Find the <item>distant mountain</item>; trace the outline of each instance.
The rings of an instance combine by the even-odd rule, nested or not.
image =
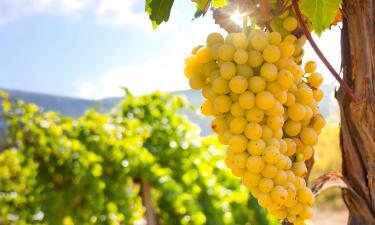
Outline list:
[[[122,100],[122,97],[105,98],[98,100],[91,100],[44,94],[14,90],[4,89],[0,89],[9,93],[11,99],[19,99],[28,103],[32,103],[36,104],[46,111],[54,111],[61,112],[64,116],[73,117],[79,117],[83,115],[87,109],[94,108],[98,111],[104,113],[109,111]],[[210,126],[210,122],[211,118],[203,117],[199,112],[200,105],[203,101],[200,91],[188,90],[172,92],[172,94],[177,95],[185,96],[190,103],[195,106],[196,110],[195,111],[187,110],[181,110],[181,114],[186,116],[192,122],[198,125],[201,129],[201,135],[205,136],[211,133]],[[330,100],[329,96],[334,92],[333,86],[323,85],[322,88],[325,94],[326,98],[321,102],[320,106],[322,113],[326,118],[329,114],[329,106]],[[0,122],[0,130],[3,130],[4,126],[2,122]]]

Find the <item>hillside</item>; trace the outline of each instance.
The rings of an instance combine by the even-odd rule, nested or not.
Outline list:
[[[7,91],[13,100],[18,99],[24,100],[26,102],[36,104],[46,111],[55,111],[60,112],[65,116],[74,117],[78,117],[83,115],[87,109],[94,108],[100,112],[104,113],[108,111],[121,101],[122,97],[105,98],[98,100],[91,100],[52,95],[14,90],[2,89],[0,87],[0,90]],[[172,94],[177,95],[185,96],[188,101],[195,106],[196,110],[195,111],[187,110],[181,110],[181,114],[186,116],[189,120],[198,125],[201,129],[201,135],[205,136],[211,133],[210,128],[210,118],[204,118],[198,113],[200,105],[203,100],[200,91],[188,90],[172,92]],[[323,115],[328,117],[329,113],[329,103],[330,99],[329,97],[334,91],[332,87],[327,85],[322,87],[326,97],[320,105]],[[2,122],[0,122],[0,130],[3,130],[4,126]]]

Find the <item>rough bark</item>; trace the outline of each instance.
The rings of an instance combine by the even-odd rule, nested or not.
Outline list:
[[[364,225],[375,224],[375,0],[344,0],[342,5],[344,16],[341,45],[342,47],[342,54],[344,79],[354,91],[356,95],[362,99],[361,103],[357,104],[353,103],[346,97],[341,89],[338,91],[337,96],[341,111],[341,127],[340,140],[342,151],[343,164],[342,169],[343,174],[348,183],[355,192],[350,192],[343,188],[343,197],[349,211],[349,219],[348,224],[353,225]]]

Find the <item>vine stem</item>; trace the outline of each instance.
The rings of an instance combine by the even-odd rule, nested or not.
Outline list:
[[[265,26],[265,28],[271,32],[272,32],[272,29],[270,25],[269,24],[269,20],[267,18],[269,17],[270,9],[269,1],[267,0],[261,0],[259,3],[261,18],[261,24]]]
[[[309,42],[312,47],[318,56],[328,69],[334,77],[339,83],[345,93],[350,99],[356,103],[360,103],[360,98],[359,98],[355,95],[353,91],[347,84],[339,75],[335,70],[321,51],[315,42],[307,28],[300,9],[297,0],[292,0],[292,4],[297,16],[297,18],[305,35]]]
[[[242,18],[243,28],[242,26],[243,32],[246,36],[247,34],[247,24],[248,18],[247,20],[247,15],[244,15]]]

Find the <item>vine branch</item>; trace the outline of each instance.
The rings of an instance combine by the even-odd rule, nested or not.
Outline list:
[[[345,93],[350,99],[356,103],[360,103],[360,98],[359,98],[355,95],[353,91],[347,84],[339,75],[335,70],[321,51],[315,42],[307,28],[300,9],[297,0],[292,0],[292,4],[297,16],[297,18],[306,37],[314,50],[318,56],[328,69],[334,77],[339,83]]]

